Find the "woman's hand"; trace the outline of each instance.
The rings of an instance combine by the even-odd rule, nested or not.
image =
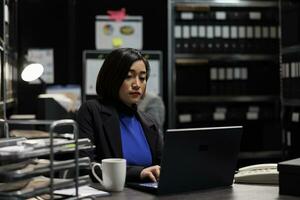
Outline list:
[[[160,167],[159,165],[155,165],[155,166],[148,167],[142,170],[140,174],[141,179],[150,178],[153,182],[157,182],[159,180],[160,172]]]

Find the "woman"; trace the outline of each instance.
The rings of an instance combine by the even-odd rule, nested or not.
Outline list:
[[[121,48],[113,51],[107,56],[99,72],[97,79],[96,88],[98,99],[90,100],[83,104],[79,110],[77,120],[79,127],[79,136],[89,138],[97,148],[92,152],[87,152],[92,161],[99,162],[105,158],[125,158],[127,161],[127,170],[126,181],[136,181],[148,179],[155,181],[159,179],[162,141],[156,123],[147,115],[137,110],[137,103],[142,99],[145,94],[147,81],[150,71],[149,63],[137,50],[129,48]]]

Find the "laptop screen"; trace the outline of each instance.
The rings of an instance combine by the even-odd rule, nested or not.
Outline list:
[[[242,133],[242,126],[231,126],[229,127],[215,127],[203,128],[181,129],[171,129],[167,130],[164,136],[164,145],[159,184],[156,193],[161,194],[177,193],[187,191],[232,185],[235,171],[237,167],[237,161]]]
[[[236,126],[234,127],[216,127],[204,128],[182,129],[177,129],[167,130],[164,136],[164,146],[163,157],[161,165],[161,173],[159,187],[164,190],[163,193],[167,192],[171,192],[176,188],[177,191],[185,191],[197,189],[231,185],[233,182],[234,173],[237,166],[237,160],[239,151],[242,132],[242,126]]]

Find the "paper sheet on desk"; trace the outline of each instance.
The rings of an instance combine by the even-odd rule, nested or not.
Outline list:
[[[46,93],[49,94],[63,94],[72,100],[74,105],[74,109],[78,110],[81,105],[81,87],[78,85],[69,84],[64,86],[60,85],[57,85],[47,86]]]
[[[64,108],[65,108],[65,110],[69,112],[70,111],[74,111],[75,109],[75,103],[73,99],[69,97],[67,96],[69,95],[63,94],[41,94],[40,93],[39,98],[52,98],[57,102]]]
[[[79,196],[79,197],[96,196],[104,196],[111,195],[108,192],[102,191],[89,186],[80,186],[79,188],[78,186]],[[76,192],[75,188],[69,188],[71,189],[67,189],[55,190],[54,193],[60,195],[76,196]]]

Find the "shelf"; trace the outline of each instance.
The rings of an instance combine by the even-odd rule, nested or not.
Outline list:
[[[30,197],[38,196],[44,194],[49,194],[51,191],[51,179],[47,177],[43,176],[40,176],[24,181],[23,184],[27,184],[27,187],[21,188],[18,190],[9,191],[3,190],[0,193],[0,199],[12,200],[21,199],[33,199]],[[83,176],[78,178],[78,185],[75,183],[73,179],[64,179],[58,178],[54,179],[53,184],[53,189],[56,190],[65,188],[69,188],[79,186],[88,185],[89,183],[89,176]],[[13,187],[11,183],[7,183],[8,186]],[[73,199],[79,199],[74,197]],[[41,184],[36,184],[36,183],[40,183]],[[53,197],[50,198],[53,199]]]
[[[51,154],[51,150],[54,153],[65,153],[74,152],[76,149],[75,144],[76,146],[76,142],[75,140],[71,140],[59,138],[57,138],[53,143],[51,148],[51,143],[47,144],[47,142],[50,142],[48,137],[44,139],[40,139],[41,146],[36,145],[38,146],[35,147],[34,145],[30,146],[30,144],[26,145],[25,144],[23,145],[19,144],[17,148],[16,144],[14,149],[8,152],[1,153],[0,156],[0,162],[12,162],[12,161],[28,159],[41,156],[46,156]],[[77,140],[77,144],[81,150],[84,149],[88,149],[91,147],[90,140],[86,138],[81,138]]]
[[[299,106],[300,108],[300,99],[285,99],[285,97],[282,101],[283,106]]]
[[[176,11],[189,12],[206,12],[210,11],[210,9],[209,5],[197,4],[183,4],[180,3],[176,4]]]
[[[300,53],[300,43],[299,45],[295,45],[283,48],[281,50],[282,55],[297,53]]]
[[[239,102],[241,103],[246,102],[244,103],[251,102],[279,102],[280,100],[278,96],[176,96],[176,101],[177,103],[196,102],[200,102],[198,103],[205,102],[217,103],[220,102]]]
[[[176,54],[175,56],[175,60],[176,64],[181,65],[187,65],[202,64],[206,64],[210,61],[221,61],[225,62],[236,61],[274,61],[278,62],[278,55],[270,54]]]
[[[50,174],[50,160],[44,159],[30,159],[22,162],[5,165],[0,167],[0,180],[3,182],[9,182],[27,179],[43,175]],[[76,164],[76,161],[72,159],[68,159],[70,160],[58,161],[54,161],[53,168],[54,171],[65,170],[70,169],[74,169]],[[90,160],[88,157],[78,158],[78,163],[79,167],[83,167],[88,168],[89,166]]]
[[[208,62],[208,59],[194,58],[177,58],[176,60],[176,64],[179,65],[199,65],[208,64],[209,60]]]
[[[281,158],[283,154],[283,152],[281,151],[261,151],[249,152],[245,152],[241,151],[239,154],[239,159],[262,159],[269,158],[267,159],[276,158]]]
[[[176,11],[207,11],[207,9],[210,10],[210,6],[227,7],[250,7],[248,6],[257,7],[276,7],[278,3],[274,2],[265,2],[267,1],[262,2],[256,1],[252,2],[248,1],[241,1],[238,3],[237,3],[234,1],[230,1],[222,0],[209,2],[206,0],[198,1],[194,2],[190,0],[191,1],[187,1],[179,3],[176,4]]]

